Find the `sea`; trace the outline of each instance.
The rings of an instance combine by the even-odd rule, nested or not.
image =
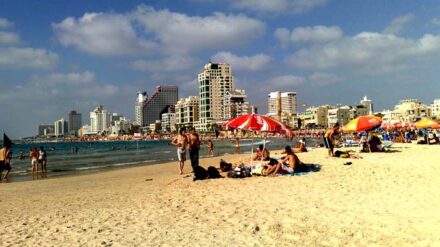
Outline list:
[[[12,150],[13,154],[12,165],[9,181],[24,181],[39,178],[31,175],[31,162],[28,156],[29,150],[33,147],[39,148],[42,147],[47,151],[47,172],[43,177],[48,178],[76,174],[96,172],[133,166],[147,165],[164,163],[173,161],[177,162],[176,147],[170,144],[170,140],[133,140],[129,141],[105,141],[83,142],[54,142],[32,143],[22,143],[13,145]],[[251,153],[260,144],[265,142],[269,150],[282,149],[287,145],[295,146],[296,140],[291,141],[283,138],[273,138],[265,141],[261,139],[240,139],[241,153]],[[214,156],[223,156],[227,161],[227,155],[233,154],[235,147],[235,140],[214,140]],[[200,158],[207,157],[207,143],[202,143],[200,154]],[[22,160],[18,159],[21,151],[26,157]],[[212,165],[217,167],[219,164],[201,164],[208,166]],[[313,145],[312,140],[309,140],[306,145]],[[188,159],[187,164],[191,165]],[[77,152],[72,152],[72,150],[77,150]]]

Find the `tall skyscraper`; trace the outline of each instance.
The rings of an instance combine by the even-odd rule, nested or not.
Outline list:
[[[68,126],[67,121],[64,120],[64,118],[62,118],[54,122],[54,127],[55,133],[53,133],[57,136],[62,136],[66,134],[68,129]]]
[[[287,114],[289,115],[296,114],[297,110],[296,92],[285,92],[275,91],[277,92],[273,92],[269,93],[268,98],[268,115],[271,116],[277,116],[279,110],[281,114]]]
[[[111,115],[108,111],[104,109],[102,105],[100,105],[93,110],[95,111],[90,112],[90,123],[91,131],[94,132],[98,132],[103,131],[109,128],[111,124]]]
[[[148,98],[147,93],[145,92],[138,91],[137,94],[137,96],[135,104],[135,113],[134,124],[142,126],[143,124],[143,106],[146,102]]]
[[[163,113],[174,112],[174,108],[177,102],[178,98],[178,90],[177,86],[157,86],[156,90],[152,96],[143,104],[142,113],[143,114],[142,119],[142,126],[148,126],[151,124],[156,122],[156,120],[160,120]]]
[[[81,129],[82,125],[82,115],[74,110],[72,110],[68,115],[68,134],[77,136],[78,134],[79,129]]]
[[[230,64],[215,64],[210,62],[204,66],[204,70],[198,76],[200,104],[200,123],[199,128],[202,130],[207,130],[208,124],[224,121],[224,107],[223,107],[225,95],[227,91],[232,92],[234,91],[234,82]]]

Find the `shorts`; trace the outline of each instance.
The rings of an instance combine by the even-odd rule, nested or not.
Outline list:
[[[0,173],[5,170],[6,170],[10,171],[11,169],[11,167],[9,163],[5,163],[5,161],[0,161]],[[1,177],[1,173],[0,175]]]
[[[186,159],[186,150],[184,149],[177,149],[177,155],[178,161],[185,161]]]
[[[333,143],[330,138],[326,137],[324,137],[324,143],[326,148],[329,149],[333,149],[334,147]]]
[[[291,168],[283,164],[281,167],[281,169],[290,174],[293,174],[294,172],[295,171]]]
[[[32,159],[31,162],[32,166],[36,166],[38,163],[37,159]]]

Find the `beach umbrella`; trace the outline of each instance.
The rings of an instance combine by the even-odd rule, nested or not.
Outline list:
[[[367,115],[365,116],[360,116],[350,121],[343,127],[343,131],[348,132],[359,132],[373,129],[380,126],[382,122],[382,118],[371,115]]]
[[[425,118],[415,123],[415,127],[419,129],[426,128],[440,128],[440,124],[436,121],[428,118]]]
[[[223,129],[228,130],[240,129],[243,130],[254,131],[269,132],[280,133],[286,135],[292,136],[293,133],[288,126],[281,122],[271,118],[267,116],[256,114],[247,114],[232,119],[228,121],[222,125]]]

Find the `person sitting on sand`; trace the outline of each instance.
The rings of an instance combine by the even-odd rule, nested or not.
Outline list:
[[[275,176],[279,173],[280,174],[292,174],[296,171],[294,170],[297,169],[301,166],[304,165],[295,154],[291,148],[290,146],[286,146],[285,149],[286,156],[277,164],[268,168],[266,171],[265,175],[268,176],[270,175]]]
[[[186,137],[185,133],[185,129],[181,128],[183,129],[180,129],[179,134],[172,140],[172,144],[177,146],[177,155],[179,163],[180,174],[183,174],[184,163],[186,160],[186,147],[188,143],[187,137]]]
[[[253,160],[257,161],[258,160],[268,161],[270,157],[270,153],[268,149],[263,147],[263,145],[259,145],[259,147],[257,148],[255,156],[254,155]]]
[[[305,143],[305,138],[301,138],[303,139],[300,139],[298,143],[296,148],[294,150],[295,153],[306,152],[307,152],[306,146]]]

